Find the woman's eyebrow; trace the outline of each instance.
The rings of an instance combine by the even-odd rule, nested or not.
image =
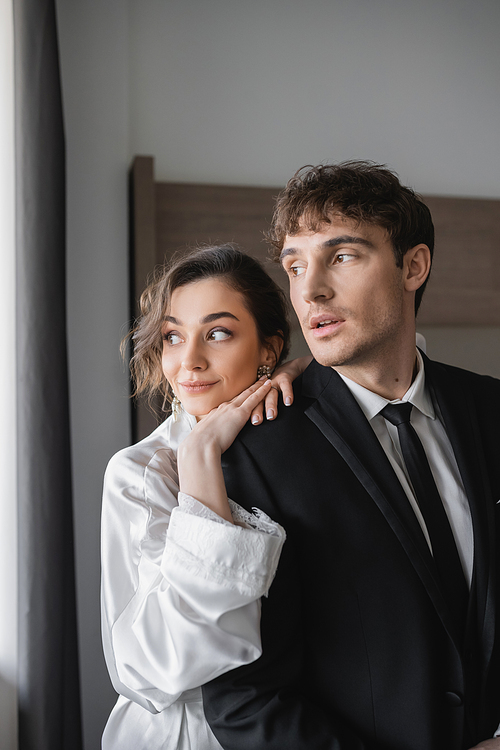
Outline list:
[[[210,323],[221,318],[230,318],[235,320],[239,322],[239,319],[233,314],[227,311],[222,311],[220,312],[212,313],[202,318],[200,322],[201,324],[205,324]],[[164,321],[172,323],[172,324],[182,326],[182,322],[178,319],[172,316],[166,315],[164,317]]]
[[[233,314],[226,311],[220,312],[212,313],[202,318],[201,323],[206,324],[225,317],[233,319],[239,322],[239,319]]]

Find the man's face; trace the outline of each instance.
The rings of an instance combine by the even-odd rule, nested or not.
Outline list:
[[[405,327],[412,316],[412,300],[405,296],[404,283],[404,270],[396,266],[391,242],[385,230],[379,227],[365,224],[360,225],[341,217],[332,217],[332,224],[322,224],[316,233],[305,229],[293,236],[286,236],[281,257],[282,264],[289,277],[291,300],[300,322],[306,340],[315,360],[324,365],[338,367],[365,367],[388,356],[398,346]]]

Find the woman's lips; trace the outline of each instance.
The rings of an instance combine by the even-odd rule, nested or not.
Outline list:
[[[219,382],[217,381],[185,381],[177,383],[182,388],[188,393],[201,393],[206,391]]]

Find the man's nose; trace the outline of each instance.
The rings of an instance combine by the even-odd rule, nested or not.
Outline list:
[[[301,292],[303,299],[309,303],[313,302],[319,298],[330,299],[334,293],[328,277],[325,267],[320,265],[314,266],[310,265],[307,270]]]

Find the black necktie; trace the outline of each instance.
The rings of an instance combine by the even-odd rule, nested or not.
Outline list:
[[[462,635],[464,631],[468,600],[468,590],[453,534],[422,444],[410,421],[412,403],[407,402],[398,404],[389,404],[380,412],[383,417],[397,427],[401,450],[411,483],[429,535],[442,592],[449,606]]]

